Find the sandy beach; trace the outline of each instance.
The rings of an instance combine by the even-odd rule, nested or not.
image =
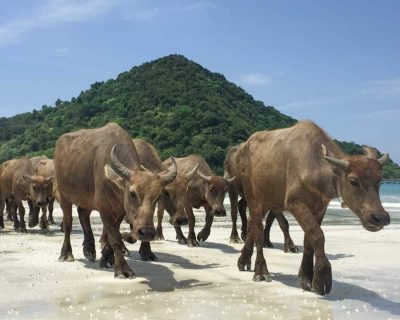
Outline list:
[[[209,239],[198,248],[189,248],[176,242],[173,228],[165,222],[164,229],[165,241],[153,241],[152,247],[159,260],[158,262],[142,262],[138,254],[138,244],[126,244],[132,254],[126,259],[136,274],[136,278],[131,280],[114,279],[112,270],[99,269],[100,244],[101,222],[97,213],[92,213],[92,222],[96,240],[97,262],[86,262],[82,252],[83,235],[75,211],[74,225],[71,237],[75,262],[57,262],[64,236],[57,226],[52,226],[50,233],[42,234],[38,227],[28,230],[28,235],[13,232],[11,223],[7,221],[5,230],[0,230],[0,319],[175,319],[179,318],[198,319],[400,319],[400,254],[400,224],[393,224],[378,233],[370,233],[358,225],[326,225],[324,229],[326,238],[326,250],[332,265],[334,279],[332,292],[325,297],[300,290],[297,274],[302,255],[282,252],[283,236],[276,222],[271,231],[271,240],[276,246],[272,249],[265,249],[265,256],[274,281],[267,283],[256,283],[252,281],[253,272],[238,272],[236,264],[242,244],[229,244],[230,217],[216,219]],[[303,232],[297,224],[291,219],[291,237],[302,251]],[[204,223],[204,215],[200,210],[197,214],[197,233]],[[61,211],[57,207],[55,211],[56,223],[61,221]]]

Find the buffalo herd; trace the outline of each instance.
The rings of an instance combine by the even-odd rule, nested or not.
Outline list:
[[[164,240],[162,225],[164,210],[169,214],[169,222],[175,227],[177,242],[194,248],[209,237],[214,217],[226,216],[224,198],[228,192],[231,205],[232,229],[230,239],[232,243],[245,242],[237,263],[239,271],[251,270],[251,259],[255,245],[254,281],[271,281],[263,251],[263,247],[272,247],[268,232],[276,218],[284,235],[284,252],[299,252],[289,235],[289,224],[282,211],[290,212],[304,231],[303,256],[298,275],[302,289],[323,295],[330,292],[332,284],[331,266],[325,253],[324,236],[321,225],[330,200],[341,197],[345,205],[358,216],[367,231],[378,231],[390,223],[389,215],[382,206],[379,195],[379,187],[382,176],[382,168],[388,157],[387,153],[379,158],[374,148],[363,146],[364,155],[347,155],[318,125],[304,120],[289,128],[256,132],[246,141],[229,149],[225,160],[223,177],[214,173],[202,156],[194,153],[185,157],[162,160],[153,146],[142,139],[132,139],[119,125],[112,123],[97,129],[85,129],[62,135],[56,143],[53,160],[44,156],[9,160],[0,165],[0,228],[4,228],[3,210],[7,210],[7,219],[12,220],[16,231],[26,232],[25,211],[22,201],[29,201],[29,228],[38,225],[45,232],[53,222],[53,204],[55,199],[59,202],[63,215],[62,227],[64,238],[59,261],[74,261],[70,239],[72,227],[72,205],[76,206],[84,236],[83,255],[92,262],[96,259],[95,241],[90,222],[90,213],[95,210],[99,212],[102,224],[100,267],[113,267],[115,277],[131,278],[136,275],[124,258],[127,251],[124,242],[141,241],[139,253],[143,261],[158,260],[151,248],[151,240]],[[196,235],[193,208],[204,208],[206,225]],[[125,220],[132,231],[120,233],[120,225]],[[240,237],[236,226],[238,213],[242,221]],[[188,235],[183,234],[181,225],[188,225]],[[157,227],[153,222],[157,206]],[[245,215],[248,207],[249,218]]]

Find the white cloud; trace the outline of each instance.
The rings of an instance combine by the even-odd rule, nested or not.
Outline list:
[[[261,73],[247,73],[249,74],[244,74],[239,77],[239,83],[243,85],[254,86],[261,86],[268,85],[273,83],[272,79],[268,75]]]
[[[0,25],[0,45],[5,45],[15,43],[17,43],[22,36],[34,30],[49,27],[59,23],[85,21],[92,19],[105,13],[108,11],[119,2],[115,0],[89,0],[85,1],[73,0],[49,0],[42,6],[38,8],[29,16],[4,23]]]

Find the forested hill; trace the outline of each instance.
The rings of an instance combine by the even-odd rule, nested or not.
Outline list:
[[[44,105],[40,110],[22,114],[9,118],[0,118],[0,162],[9,159],[26,155],[46,154],[51,157],[56,140],[61,134],[83,128],[99,127],[111,121],[117,122],[134,137],[142,137],[156,146],[163,158],[173,155],[182,156],[192,153],[202,154],[214,169],[221,172],[223,161],[228,147],[244,141],[255,131],[292,126],[296,120],[281,113],[274,108],[255,100],[241,88],[227,81],[223,75],[209,71],[198,64],[179,55],[171,55],[133,68],[118,75],[116,79],[95,83],[87,90],[69,101],[56,101],[54,108]],[[357,146],[350,144],[348,149],[354,148],[356,152],[360,150]]]

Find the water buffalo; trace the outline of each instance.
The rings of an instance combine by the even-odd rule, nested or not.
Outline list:
[[[247,220],[246,211],[247,205],[245,200],[242,186],[239,178],[236,178],[229,186],[228,192],[231,204],[232,229],[230,239],[231,243],[241,243],[236,227],[238,209],[239,207],[239,212],[242,222],[242,230],[241,235],[243,240],[245,240],[247,232]],[[277,219],[284,236],[284,252],[290,252],[297,253],[298,249],[294,244],[289,233],[289,224],[282,212],[274,212],[270,211],[266,218],[264,233],[264,239],[263,246],[271,248],[273,245],[270,240],[270,228],[275,219]],[[229,150],[224,163],[225,176],[237,176],[236,163],[236,154],[239,146],[234,146]],[[238,203],[238,196],[242,197],[241,198]]]
[[[30,200],[36,207],[42,207],[47,205],[47,198],[52,192],[52,184],[53,176],[45,177],[35,174],[35,171],[30,160],[25,158],[6,161],[2,166],[0,182],[1,182],[1,187],[0,202],[2,203],[1,208],[7,199],[14,225],[14,229],[23,232],[27,232],[24,217],[25,213],[25,209],[22,203],[23,200]],[[17,214],[17,208],[20,217],[20,221],[18,221]]]
[[[35,173],[44,177],[55,177],[54,166],[54,161],[45,156],[31,157],[30,160],[35,170]],[[49,205],[42,207],[42,214],[40,220],[40,228],[43,230],[48,230],[48,224],[54,224],[53,213],[54,203],[55,199],[54,197],[56,182],[55,184],[53,180],[53,185],[52,187],[53,191],[53,195],[49,196],[47,200]],[[37,225],[39,218],[39,208],[33,205],[33,203],[28,199],[29,209],[30,207],[29,216],[29,227],[33,227]],[[49,215],[47,219],[47,207],[49,211]]]
[[[250,269],[254,243],[257,249],[254,281],[271,281],[263,253],[263,231],[262,218],[268,210],[280,212],[286,210],[292,213],[304,231],[304,251],[299,273],[301,287],[305,290],[313,290],[322,295],[330,292],[332,284],[331,266],[326,256],[324,246],[325,240],[321,225],[329,200],[341,196],[346,204],[360,219],[364,227],[369,231],[378,231],[390,223],[389,215],[382,206],[379,196],[379,186],[382,176],[382,166],[388,158],[387,154],[378,159],[368,152],[364,155],[352,156],[344,153],[323,130],[313,123],[306,121],[297,124],[291,128],[257,132],[238,148],[236,159],[237,174],[242,184],[244,193],[250,212],[248,224],[248,234],[238,262],[238,270]],[[313,261],[315,256],[315,266]]]
[[[189,233],[187,239],[183,234],[180,226],[175,226],[178,242],[182,244],[186,244],[191,247],[199,245],[197,241],[205,241],[209,236],[214,216],[226,216],[226,212],[223,205],[223,201],[230,183],[234,181],[235,177],[230,178],[218,176],[213,173],[204,159],[199,155],[193,154],[183,158],[177,158],[176,161],[180,172],[188,175],[193,170],[194,166],[198,166],[197,172],[190,180],[187,186],[186,199],[184,204],[186,213],[189,221]],[[197,240],[194,232],[195,222],[195,218],[192,207],[197,208],[204,207],[206,214],[206,222],[204,228],[197,234]],[[163,164],[165,168],[170,168],[172,164],[170,160],[165,160]],[[162,219],[159,214],[159,224]]]
[[[151,250],[149,241],[154,240],[155,232],[153,219],[155,206],[165,185],[172,182],[176,176],[177,172],[176,164],[168,171],[161,173],[156,173],[140,170],[140,161],[134,145],[128,134],[118,124],[111,123],[98,129],[82,130],[62,135],[57,141],[54,156],[54,162],[60,203],[63,213],[64,243],[61,250],[60,261],[74,261],[70,240],[70,236],[72,225],[72,204],[77,205],[79,218],[83,228],[84,236],[83,253],[87,259],[94,260],[96,255],[93,235],[90,225],[90,211],[98,210],[103,223],[104,233],[102,237],[102,256],[99,266],[106,267],[114,264],[114,273],[115,277],[129,278],[134,277],[134,273],[125,260],[123,253],[124,247],[119,227],[125,215],[132,227],[132,237],[142,241],[140,251],[145,252]]]

